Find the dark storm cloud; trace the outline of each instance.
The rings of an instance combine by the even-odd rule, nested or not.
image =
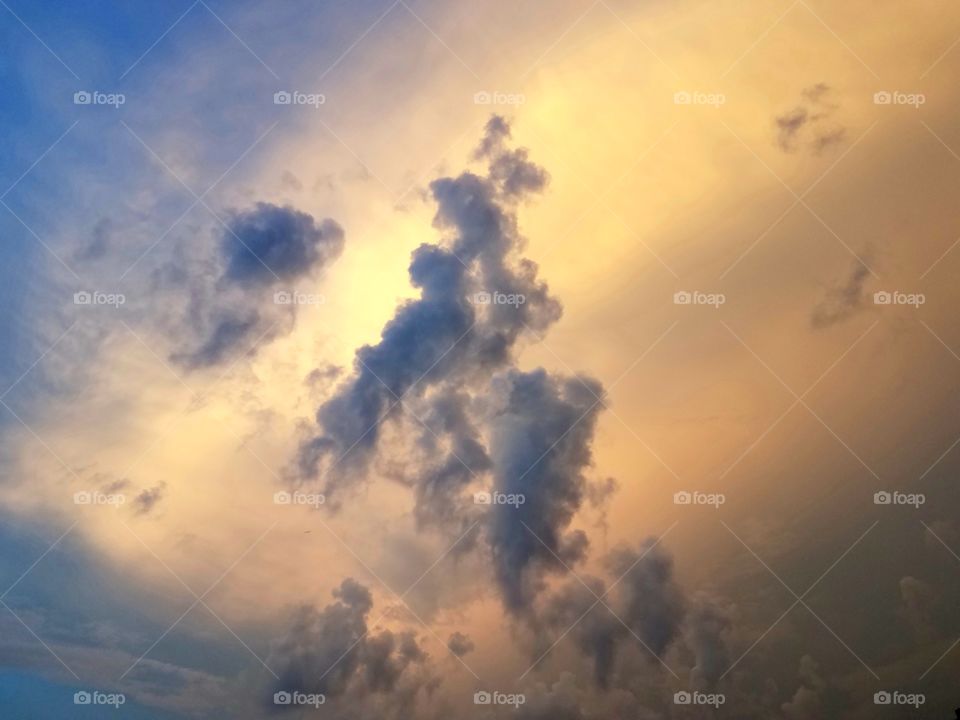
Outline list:
[[[501,117],[491,118],[475,158],[487,164],[485,175],[468,172],[434,181],[430,187],[436,206],[434,226],[443,236],[438,244],[421,244],[413,253],[408,277],[421,296],[400,306],[382,330],[380,341],[357,350],[352,374],[316,412],[317,432],[301,443],[296,466],[300,482],[319,481],[328,501],[366,478],[375,458],[388,467],[382,473],[412,488],[417,528],[438,528],[457,539],[456,552],[488,553],[495,587],[506,610],[534,631],[539,643],[567,629],[597,598],[577,582],[544,599],[551,575],[562,576],[585,558],[590,544],[586,533],[572,524],[585,502],[600,507],[617,486],[609,477],[598,482],[589,477],[597,421],[605,406],[603,385],[588,377],[565,377],[539,369],[521,371],[515,367],[515,346],[526,335],[534,339],[560,317],[561,307],[538,277],[536,264],[517,255],[524,244],[517,227],[518,203],[544,187],[548,175],[530,161],[526,151],[509,149],[510,127]],[[581,655],[591,664],[597,687],[607,687],[613,676],[619,645],[632,631],[660,656],[677,635],[685,605],[673,579],[670,557],[646,543],[639,550],[621,549],[610,559],[610,566],[621,578],[609,601],[624,623],[598,604],[571,635]],[[361,613],[341,601],[301,623],[286,654],[298,658],[292,679],[316,678],[355,638]],[[314,690],[336,689],[363,673],[356,667],[376,649],[400,659],[399,641],[383,637],[376,643],[367,640],[337,668]],[[403,456],[386,459],[377,456],[389,421],[391,442],[399,435]],[[480,489],[523,502],[475,505],[471,493]],[[553,717],[579,717],[579,706],[549,703],[542,709]],[[524,297],[522,304],[490,302],[493,292]],[[469,646],[453,635],[450,648],[458,655]],[[591,579],[595,593],[603,593],[603,581]],[[461,533],[474,525],[480,529],[472,536]],[[394,674],[382,667],[385,683]],[[537,718],[532,705],[524,712]]]
[[[523,243],[517,228],[515,202],[541,186],[545,176],[519,159],[504,160],[505,120],[496,117],[488,124],[480,155],[490,162],[487,177],[469,173],[438,179],[429,186],[437,208],[433,225],[445,236],[442,244],[423,244],[414,251],[409,269],[410,283],[421,291],[420,297],[401,306],[384,328],[379,342],[357,350],[353,377],[316,412],[320,433],[301,445],[298,468],[303,477],[315,478],[324,470],[327,495],[332,495],[338,486],[362,476],[380,439],[382,423],[390,416],[401,415],[396,399],[414,390],[404,401],[416,401],[435,391],[447,397],[434,403],[437,413],[441,404],[456,405],[450,389],[489,381],[491,374],[511,363],[513,347],[526,329],[543,330],[560,316],[560,307],[537,277],[536,264],[513,256]],[[463,479],[454,467],[454,448],[448,463],[439,467],[420,496],[444,498],[445,479],[461,485]],[[476,432],[459,421],[448,427],[454,444],[477,460],[476,473],[484,469],[483,453],[466,448],[475,442]],[[524,297],[523,304],[477,303],[477,293],[496,293]],[[501,160],[515,169],[510,172],[492,170]]]
[[[459,632],[453,632],[448,639],[448,647],[452,653],[458,657],[461,657],[471,652],[475,649],[475,645],[469,637]]]
[[[251,210],[234,214],[220,238],[213,283],[193,282],[188,276],[179,280],[188,286],[191,298],[187,310],[187,321],[193,336],[186,346],[171,354],[171,359],[190,369],[213,366],[233,359],[245,352],[251,352],[257,342],[267,342],[292,330],[297,306],[284,301],[277,293],[303,292],[294,283],[304,280],[339,256],[344,244],[343,231],[334,221],[327,219],[317,224],[311,216],[291,208],[258,202]]]
[[[228,225],[229,230],[223,234],[221,252],[225,265],[221,283],[273,284],[301,278],[316,267],[325,265],[340,254],[343,246],[343,231],[334,221],[326,219],[317,226],[312,216],[289,207],[282,207],[260,202],[251,210],[233,215]]]
[[[864,307],[864,287],[870,275],[870,271],[865,263],[856,258],[847,276],[843,282],[834,287],[828,289],[825,296],[812,311],[811,323],[814,328],[821,329],[834,325],[847,319]]]
[[[842,142],[846,137],[846,129],[832,119],[839,106],[831,100],[833,89],[825,83],[821,82],[803,89],[801,96],[801,103],[792,109],[774,118],[774,123],[777,134],[776,143],[783,152],[792,153],[805,146],[815,155],[821,154],[833,146]]]
[[[537,659],[559,637],[569,636],[582,657],[592,664],[594,685],[605,692],[612,687],[629,688],[632,679],[616,673],[617,656],[628,648],[651,661],[650,651],[660,658],[678,637],[685,620],[686,600],[673,578],[672,560],[660,547],[651,547],[651,540],[642,544],[638,550],[626,547],[618,548],[607,557],[606,563],[614,580],[609,586],[603,580],[589,576],[570,580],[544,599],[527,619],[539,642],[533,652]],[[692,678],[698,686],[712,685],[728,665],[725,638],[730,626],[727,618],[711,605],[698,601],[686,622],[687,642],[694,654],[696,664]]]
[[[597,602],[597,597],[603,597],[606,590],[604,582],[596,578],[584,578],[582,583],[578,580],[571,580],[550,597],[537,617],[536,621],[541,630],[550,630],[543,640],[548,648],[560,633],[569,632],[579,651],[592,663],[594,683],[601,689],[608,689],[614,667],[618,644],[627,633],[627,629],[603,603]],[[544,651],[537,647],[536,656],[540,657]]]
[[[427,661],[412,632],[394,633],[388,630],[375,634],[368,631],[367,618],[373,603],[369,589],[349,577],[333,592],[335,601],[321,610],[308,606],[298,610],[287,636],[272,652],[270,665],[279,668],[279,679],[272,691],[295,691],[324,694],[335,707],[338,698],[348,705],[361,706],[371,695],[416,692],[422,684],[418,681],[401,689],[400,685],[408,671]]]
[[[597,418],[602,408],[602,388],[598,382],[588,379],[558,378],[540,369],[529,372],[512,371],[495,381],[494,392],[500,399],[491,422],[491,456],[493,460],[495,488],[506,495],[522,495],[525,501],[518,506],[504,504],[493,506],[489,536],[496,578],[507,608],[516,613],[525,610],[542,587],[544,571],[561,570],[583,558],[588,545],[587,536],[581,530],[569,531],[568,527],[583,502],[587,485],[586,471],[592,460],[591,447]]]
[[[620,548],[611,553],[608,562],[613,574],[622,578],[615,589],[619,600],[615,607],[620,617],[643,641],[650,650],[658,656],[662,655],[677,635],[684,617],[686,603],[681,591],[673,577],[673,560],[659,545],[653,546],[654,540],[646,540],[637,551],[631,548]]]

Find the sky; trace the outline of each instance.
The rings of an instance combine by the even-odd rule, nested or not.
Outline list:
[[[0,0],[0,300],[0,718],[225,718],[636,720],[952,717],[960,701],[960,491],[960,362],[958,221],[960,9],[944,0],[845,2],[814,0],[519,0],[509,3],[441,0],[125,3]]]

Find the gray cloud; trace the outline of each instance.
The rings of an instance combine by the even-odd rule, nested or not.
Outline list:
[[[691,683],[693,687],[712,689],[731,664],[727,639],[731,629],[731,620],[716,604],[698,598],[692,605],[686,621],[686,642],[694,654],[695,664],[691,671]]]
[[[855,258],[847,275],[843,281],[837,285],[828,289],[824,297],[814,308],[811,315],[811,323],[814,328],[819,329],[830,327],[847,319],[864,307],[864,290],[866,283],[870,276],[870,270],[863,262]]]
[[[222,234],[212,282],[182,274],[167,277],[165,281],[184,284],[191,294],[187,310],[187,324],[192,337],[170,356],[173,361],[190,369],[213,366],[233,359],[245,352],[251,352],[255,343],[270,341],[292,329],[297,311],[296,305],[277,303],[275,293],[305,291],[294,285],[327,265],[339,256],[344,244],[343,230],[333,221],[326,219],[318,223],[309,215],[291,208],[258,202],[252,209],[234,214]]]
[[[451,652],[459,658],[471,652],[475,649],[475,645],[469,637],[459,632],[454,632],[449,637],[447,645]]]
[[[535,657],[540,657],[560,633],[568,632],[579,650],[593,665],[594,684],[603,689],[609,688],[619,641],[627,634],[627,629],[603,604],[597,602],[597,596],[602,597],[606,591],[604,582],[596,578],[583,578],[585,585],[577,580],[571,580],[549,598],[536,621],[543,636],[540,643],[547,647],[535,649]]]
[[[833,119],[839,105],[832,101],[833,89],[825,83],[821,82],[803,89],[801,93],[801,103],[792,109],[774,118],[774,125],[777,133],[776,144],[784,152],[793,153],[806,146],[814,155],[819,155],[846,139],[846,129]]]
[[[327,496],[334,496],[338,487],[362,480],[379,442],[383,423],[403,416],[396,399],[410,392],[404,403],[423,403],[423,409],[439,427],[433,431],[449,442],[446,461],[434,463],[417,492],[421,520],[443,514],[422,510],[433,501],[449,508],[452,494],[488,464],[481,446],[475,421],[463,413],[469,399],[456,391],[480,388],[497,370],[510,365],[515,344],[527,330],[542,331],[560,316],[560,307],[537,276],[536,264],[514,256],[524,242],[518,233],[515,203],[543,186],[545,174],[519,155],[510,155],[502,146],[506,136],[506,121],[495,116],[489,123],[478,155],[490,163],[486,177],[468,172],[436,180],[429,186],[437,208],[434,224],[446,237],[441,244],[423,244],[414,251],[409,269],[411,284],[422,292],[418,299],[403,304],[384,328],[379,342],[357,350],[353,376],[317,412],[318,433],[300,446],[298,473],[305,480],[324,475]],[[472,301],[479,292],[525,297],[523,304],[478,304]]]
[[[157,506],[164,496],[166,488],[166,483],[161,483],[155,486],[141,491],[134,498],[132,505],[135,514],[140,515],[147,515]]]
[[[413,671],[426,662],[427,657],[420,647],[414,634],[409,632],[397,633],[385,630],[375,634],[369,631],[366,619],[374,603],[368,588],[349,577],[333,593],[335,601],[320,610],[308,605],[298,610],[287,635],[274,649],[268,664],[279,669],[279,679],[270,693],[280,690],[323,694],[334,708],[343,707],[353,708],[351,716],[362,712],[364,704],[374,696],[390,695],[397,716],[403,717],[403,709],[413,702],[418,691],[429,683],[426,675],[417,675]]]
[[[522,495],[526,501],[518,507],[504,504],[493,507],[489,535],[495,576],[508,609],[518,613],[527,608],[542,587],[544,571],[561,571],[582,559],[588,546],[588,538],[582,530],[567,531],[570,523],[583,502],[588,482],[584,473],[592,461],[591,446],[603,391],[599,383],[591,379],[557,378],[541,369],[529,372],[511,371],[494,382],[495,408],[491,431],[491,448],[495,488],[507,495]]]
[[[622,578],[616,588],[620,600],[617,606],[618,614],[657,656],[662,656],[669,645],[677,636],[685,614],[686,603],[679,587],[673,577],[673,559],[652,539],[648,539],[636,550],[629,548],[619,548],[609,555],[608,564],[615,575]]]

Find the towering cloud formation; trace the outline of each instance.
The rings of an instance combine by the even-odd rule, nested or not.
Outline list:
[[[290,301],[292,293],[308,291],[294,286],[337,258],[342,250],[344,241],[343,230],[332,220],[326,219],[317,224],[312,216],[288,207],[281,207],[266,203],[257,203],[252,209],[234,215],[221,237],[215,279],[212,283],[196,282],[190,287],[191,297],[188,309],[188,320],[194,336],[185,347],[171,354],[174,361],[191,369],[211,366],[227,361],[250,349],[258,341],[268,341],[292,329],[297,306]]]
[[[420,421],[412,427],[422,435],[411,452],[424,457],[413,478],[418,523],[460,529],[480,515],[465,491],[468,485],[491,473],[495,491],[526,500],[518,506],[494,504],[485,515],[495,575],[508,610],[523,613],[541,586],[544,571],[561,570],[582,558],[588,544],[585,533],[567,531],[587,492],[592,440],[604,393],[599,383],[588,378],[560,378],[541,370],[521,372],[513,368],[515,346],[523,335],[542,331],[560,317],[560,306],[537,276],[537,265],[517,254],[524,244],[517,227],[517,203],[546,186],[547,173],[530,161],[526,149],[509,149],[510,128],[504,119],[494,115],[474,156],[488,165],[484,176],[469,172],[436,180],[430,186],[437,208],[434,224],[445,236],[440,244],[423,244],[414,251],[408,274],[422,296],[401,306],[383,330],[380,343],[358,349],[353,377],[316,412],[319,432],[300,447],[299,470],[307,480],[321,476],[326,494],[335,498],[341,487],[364,476],[377,449],[383,423],[404,417],[400,402]]]
[[[486,164],[485,174],[469,172],[436,180],[430,187],[437,209],[433,224],[443,235],[441,242],[420,245],[413,253],[408,277],[421,296],[400,306],[384,327],[379,343],[358,348],[352,374],[316,412],[317,430],[300,445],[296,466],[298,482],[317,483],[333,504],[345,497],[351,486],[368,478],[389,423],[392,450],[395,436],[402,440],[401,456],[391,455],[390,477],[401,477],[413,490],[417,526],[439,529],[456,538],[459,552],[485,552],[502,602],[509,614],[532,630],[543,647],[578,623],[570,634],[578,650],[593,666],[595,685],[603,690],[612,683],[618,651],[637,637],[659,657],[678,634],[686,606],[673,579],[671,559],[651,542],[613,552],[607,565],[618,581],[606,601],[590,609],[606,590],[605,581],[589,577],[587,587],[572,578],[550,593],[548,574],[563,576],[587,555],[590,540],[572,522],[585,501],[598,503],[617,486],[610,478],[598,483],[589,478],[594,432],[606,398],[602,384],[588,377],[562,377],[540,368],[522,372],[514,362],[519,343],[542,332],[560,317],[561,307],[538,278],[536,264],[518,255],[524,244],[516,223],[519,203],[546,186],[547,173],[531,162],[526,150],[509,148],[510,126],[496,115],[490,120],[474,158]],[[345,583],[339,592],[340,601],[318,614],[309,610],[291,636],[284,682],[332,694],[375,669],[387,680],[398,674],[365,659],[377,648],[399,669],[402,658],[416,659],[396,639],[360,640],[370,597]],[[578,706],[560,698],[524,712],[533,717],[580,717]],[[457,634],[450,638],[450,650],[459,657],[472,649],[472,642]],[[330,672],[325,669],[354,641],[359,645]],[[473,502],[475,490],[498,499],[486,504]],[[461,544],[463,531],[476,524],[481,532]],[[368,680],[367,688],[388,687]]]
[[[490,536],[495,572],[506,606],[514,612],[527,608],[538,590],[544,569],[562,569],[579,561],[587,550],[588,538],[582,531],[565,532],[583,501],[587,482],[584,472],[591,462],[591,447],[602,389],[597,381],[555,378],[541,369],[526,373],[512,371],[494,381],[495,393],[501,400],[495,407],[491,430],[491,455],[493,459],[495,486],[506,495],[522,495],[526,501],[517,507],[506,504],[494,506],[491,521]]]
[[[401,306],[383,330],[380,342],[357,350],[353,378],[316,413],[320,433],[302,445],[298,464],[303,475],[313,478],[323,472],[328,495],[366,470],[386,420],[401,413],[397,400],[414,401],[436,394],[433,410],[450,412],[451,426],[440,428],[458,443],[469,443],[477,434],[468,421],[456,419],[465,400],[451,391],[459,387],[475,388],[487,383],[493,373],[512,362],[511,353],[520,335],[529,330],[543,330],[560,316],[560,307],[537,277],[536,264],[515,256],[523,243],[517,228],[516,203],[544,187],[547,178],[543,170],[529,162],[524,151],[510,151],[503,148],[510,131],[503,118],[493,117],[476,157],[490,163],[486,177],[466,172],[455,178],[441,178],[430,185],[437,208],[434,224],[447,238],[440,244],[423,244],[414,251],[409,270],[411,283],[422,292],[420,297]],[[464,482],[459,472],[437,467],[435,481]],[[470,471],[481,472],[486,463],[479,453],[468,452],[479,466]],[[498,302],[501,297],[516,302]]]

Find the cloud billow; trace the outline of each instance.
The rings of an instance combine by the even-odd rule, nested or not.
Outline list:
[[[246,352],[253,352],[256,344],[270,341],[292,330],[297,310],[297,305],[278,303],[276,293],[297,292],[296,282],[303,282],[335,260],[344,246],[344,232],[337,223],[327,218],[317,223],[312,216],[294,209],[260,202],[251,209],[233,215],[220,239],[213,282],[185,279],[190,295],[186,321],[189,338],[170,355],[173,361],[189,369],[209,367],[228,362]]]

